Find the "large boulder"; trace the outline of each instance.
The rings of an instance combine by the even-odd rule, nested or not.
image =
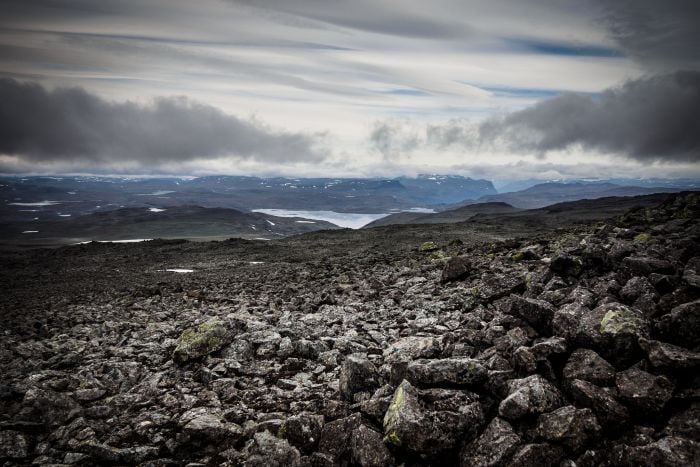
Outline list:
[[[301,451],[307,453],[311,453],[318,445],[323,427],[324,423],[324,419],[322,415],[318,415],[306,413],[302,413],[287,418],[280,428],[278,434],[281,437],[287,439],[289,443]]]
[[[379,387],[379,376],[373,363],[369,361],[364,354],[352,354],[347,356],[341,367],[339,383],[339,388],[341,396],[346,400],[353,401],[358,393],[368,393]]]
[[[443,269],[441,277],[441,282],[445,283],[447,282],[459,280],[465,278],[469,273],[471,269],[471,265],[468,259],[463,256],[456,256],[449,260]]]
[[[583,316],[580,322],[577,340],[582,347],[594,348],[616,364],[623,366],[638,360],[643,355],[637,341],[641,338],[648,338],[650,333],[650,325],[649,321],[641,310],[618,303],[612,302],[600,306]]]
[[[515,432],[510,424],[505,420],[495,417],[479,437],[473,441],[465,444],[461,452],[460,463],[461,467],[494,467],[502,465],[510,458],[517,448],[521,441],[521,439]]]
[[[614,384],[615,368],[593,350],[581,348],[574,351],[570,356],[563,370],[563,376],[566,381],[580,380],[587,381],[599,386],[606,386]]]
[[[448,384],[460,386],[464,385],[468,386],[481,385],[487,378],[488,372],[486,368],[480,361],[469,358],[447,358],[449,359],[425,360],[417,360],[408,364],[406,371],[406,379],[413,384],[420,386],[431,386]]]
[[[552,319],[554,315],[555,311],[554,307],[547,301],[529,298],[525,298],[518,295],[510,295],[511,307],[510,312],[523,319],[535,328],[541,331],[548,331],[551,327]]]
[[[669,467],[697,465],[697,460],[700,459],[700,443],[686,438],[670,436],[662,438],[654,442],[640,446],[624,446],[614,452],[612,461],[614,465],[619,465],[625,467]]]
[[[686,371],[691,371],[700,368],[700,353],[691,351],[682,347],[654,340],[640,339],[640,345],[647,354],[647,358],[654,368],[679,373]]]
[[[382,434],[364,425],[359,425],[352,433],[350,438],[351,448],[351,457],[355,465],[362,467],[389,467],[394,465],[395,461],[387,446],[383,441]]]
[[[465,439],[472,439],[483,422],[483,412],[476,395],[461,391],[452,391],[439,389],[420,391],[405,380],[396,388],[391,404],[384,417],[384,441],[408,452],[430,457],[455,448]]]
[[[254,441],[250,449],[250,453],[248,457],[242,464],[246,467],[297,467],[301,465],[301,456],[298,450],[289,444],[286,440],[278,438],[267,431],[254,434]]]
[[[16,460],[25,459],[29,453],[29,441],[25,434],[15,431],[8,430],[4,431],[0,431],[0,459],[12,459]]]
[[[176,363],[183,364],[189,361],[203,357],[222,348],[231,342],[232,338],[230,333],[223,322],[215,320],[211,320],[201,324],[195,328],[190,328],[183,331],[176,341],[176,347],[173,353],[173,358]]]
[[[572,380],[569,385],[571,396],[577,406],[584,407],[592,409],[601,425],[604,427],[612,429],[618,429],[625,426],[629,420],[629,413],[625,406],[620,403],[615,397],[616,393],[613,389],[605,388],[601,388],[589,382],[580,380]]]
[[[661,321],[660,326],[664,335],[665,339],[672,343],[682,346],[692,348],[700,346],[700,299],[679,305],[673,308],[669,314],[664,316]]]
[[[664,376],[657,376],[635,367],[616,374],[616,385],[619,392],[620,399],[641,416],[645,417],[651,414],[659,413],[671,398],[673,394],[674,386],[672,382]]]
[[[500,403],[498,410],[499,416],[509,420],[516,420],[523,417],[531,415],[537,415],[551,411],[563,405],[563,398],[559,390],[548,381],[539,375],[533,375],[525,378],[512,380],[508,382],[508,391],[509,395]]]
[[[547,440],[563,444],[573,451],[578,451],[594,439],[600,434],[601,429],[593,412],[589,408],[579,409],[573,406],[564,406],[550,413],[540,415],[538,422],[537,431],[537,435]]]

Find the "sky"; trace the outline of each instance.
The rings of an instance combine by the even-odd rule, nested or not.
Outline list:
[[[145,175],[152,174],[192,175],[225,174],[312,176],[387,176],[441,173],[492,179],[700,177],[700,3],[695,0],[433,0],[197,0],[0,0],[0,173],[45,174],[84,173]]]

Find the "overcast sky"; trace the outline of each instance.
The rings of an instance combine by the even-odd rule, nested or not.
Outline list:
[[[700,176],[700,3],[695,0],[435,0],[99,0],[0,0],[0,173],[239,174],[313,176],[349,176],[452,173],[495,179],[543,178]]]

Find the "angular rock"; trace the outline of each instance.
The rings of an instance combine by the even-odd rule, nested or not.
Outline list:
[[[472,439],[483,422],[483,412],[479,402],[474,402],[475,398],[459,391],[435,390],[427,390],[421,393],[407,381],[403,381],[395,391],[391,404],[384,417],[384,441],[409,452],[431,456],[454,448],[465,439]]]
[[[585,313],[591,313],[589,309],[577,303],[570,303],[555,311],[552,320],[551,326],[553,335],[565,338],[570,343],[574,342],[578,334],[579,328],[579,324]]]
[[[649,444],[642,446],[625,446],[619,453],[613,461],[617,465],[628,467],[669,467],[697,465],[697,461],[700,457],[700,443],[686,438],[672,436],[663,438]]]
[[[580,323],[577,340],[582,347],[594,348],[618,365],[625,365],[638,360],[642,353],[638,343],[639,338],[649,338],[650,324],[642,311],[614,302],[601,305],[591,312],[583,315]]]
[[[609,389],[604,389],[586,381],[578,380],[574,380],[569,383],[571,395],[577,406],[586,407],[592,409],[601,425],[612,429],[616,429],[625,426],[629,420],[629,413],[626,407],[621,404],[614,396],[614,392]]]
[[[79,445],[79,450],[87,455],[99,465],[110,464],[137,465],[142,463],[148,459],[152,459],[158,456],[159,451],[158,448],[149,446],[139,446],[124,448],[117,448],[100,443],[94,442],[87,442]]]
[[[690,348],[694,348],[700,346],[700,299],[695,301],[682,304],[672,309],[669,315],[664,316],[664,333],[667,340],[672,343]]]
[[[232,443],[238,440],[243,434],[241,427],[234,423],[226,422],[219,413],[205,407],[192,409],[181,416],[179,420],[179,424],[182,428],[182,432],[193,438],[204,439],[210,442],[216,442],[224,440]]]
[[[564,277],[569,276],[579,277],[583,270],[583,262],[578,256],[574,256],[564,253],[553,256],[549,264],[550,270]]]
[[[618,389],[620,399],[624,402],[637,413],[643,416],[660,412],[673,395],[674,386],[672,382],[664,376],[658,376],[654,375],[635,367],[616,374],[616,385]]]
[[[320,452],[329,456],[336,462],[342,459],[347,459],[351,453],[351,437],[354,430],[360,426],[362,422],[362,417],[358,412],[350,416],[324,424],[321,434],[318,449]]]
[[[461,451],[460,462],[461,467],[492,467],[504,465],[517,448],[521,441],[520,437],[516,434],[511,425],[506,421],[496,417],[490,423],[479,437],[475,440],[469,443],[465,444]]]
[[[592,440],[599,436],[601,429],[595,416],[591,410],[586,408],[582,409],[578,409],[573,406],[566,406],[549,413],[540,415],[537,428],[537,434],[544,439],[562,444],[574,451],[578,451],[585,446]]]
[[[652,297],[656,297],[656,290],[647,277],[637,276],[628,280],[624,287],[620,290],[619,295],[620,297],[625,303],[632,304],[640,297],[644,295],[651,295]]]
[[[564,378],[568,381],[579,380],[587,381],[598,386],[606,386],[614,384],[615,368],[595,352],[588,349],[577,349],[571,355],[564,368],[563,373]]]
[[[696,257],[692,258],[687,262],[683,271],[682,279],[689,285],[694,286],[692,287],[700,288],[700,257]]]
[[[411,383],[420,386],[459,385],[472,386],[482,384],[487,378],[488,371],[480,361],[469,358],[447,358],[449,359],[429,360],[417,360],[409,363],[406,370],[406,379]]]
[[[626,269],[633,276],[647,276],[652,273],[667,274],[675,274],[675,266],[670,261],[644,256],[630,256],[623,259],[621,263],[622,268]]]
[[[395,462],[394,458],[384,442],[382,435],[378,432],[363,425],[361,425],[352,431],[351,440],[351,457],[355,465],[362,467],[386,467],[393,466]]]
[[[297,467],[301,465],[301,456],[298,450],[290,445],[286,440],[278,438],[267,431],[254,434],[254,442],[249,456],[242,465],[249,467]]]
[[[459,280],[467,277],[471,269],[471,265],[468,259],[463,256],[457,256],[450,259],[445,266],[442,272],[441,278],[441,282],[445,283],[447,282]]]
[[[646,353],[649,361],[654,368],[670,371],[678,372],[686,370],[694,370],[700,367],[700,353],[691,351],[681,347],[666,343],[654,340],[640,339],[639,344]]]
[[[176,363],[183,364],[191,360],[197,359],[216,351],[222,348],[230,342],[232,338],[228,330],[221,321],[211,320],[201,324],[195,328],[186,329],[178,338],[176,342],[176,347],[173,353],[173,358]]]
[[[370,392],[376,389],[380,386],[378,373],[375,366],[362,354],[352,354],[347,356],[341,368],[340,374],[339,387],[341,396],[346,400],[350,401],[354,400],[355,394],[365,392]]]
[[[324,419],[322,415],[317,415],[304,413],[289,417],[280,428],[278,433],[279,437],[283,438],[288,440],[290,444],[298,449],[303,453],[310,453],[315,450],[319,442],[324,424]]]
[[[0,431],[0,459],[16,459],[14,460],[24,459],[29,455],[29,442],[26,436],[22,433],[10,430],[6,430],[4,431]]]
[[[509,381],[508,383],[509,395],[500,403],[498,411],[500,417],[510,420],[515,420],[530,415],[537,415],[548,412],[559,407],[563,404],[563,398],[559,390],[548,381],[539,375],[533,375],[528,377]]]
[[[524,445],[517,450],[508,464],[509,467],[559,467],[559,461],[563,454],[563,449],[559,446],[552,445],[547,443],[539,443],[537,444],[528,444]]]
[[[510,295],[511,305],[511,313],[520,317],[526,321],[536,329],[542,331],[546,331],[550,329],[555,310],[553,306],[547,301],[521,297],[517,295]]]

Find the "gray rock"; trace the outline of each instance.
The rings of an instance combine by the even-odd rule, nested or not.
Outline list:
[[[559,466],[559,461],[563,454],[563,449],[559,446],[552,445],[547,443],[539,443],[537,444],[528,444],[524,445],[517,450],[510,461],[507,465],[509,467],[552,467]]]
[[[540,415],[536,431],[539,436],[547,440],[556,442],[564,445],[574,451],[578,451],[585,446],[592,440],[596,439],[600,433],[601,429],[593,412],[588,408],[578,409],[573,406],[564,406],[550,413]]]
[[[700,300],[696,300],[675,307],[671,310],[670,314],[664,317],[666,339],[672,343],[686,347],[693,348],[700,346]]]
[[[619,296],[625,303],[632,304],[640,297],[647,294],[653,297],[657,297],[656,291],[650,281],[645,277],[632,277],[619,292]]]
[[[643,350],[647,353],[647,357],[652,366],[658,369],[677,372],[687,370],[693,370],[700,367],[700,353],[691,351],[681,347],[666,343],[654,340],[640,339],[639,343]]]
[[[352,354],[347,356],[341,368],[340,374],[339,387],[341,396],[346,400],[351,401],[355,400],[356,393],[367,393],[376,389],[380,386],[379,377],[375,366],[362,354]]]
[[[700,439],[700,403],[695,402],[686,410],[676,414],[670,418],[666,427],[663,434],[683,437],[690,439]]]
[[[330,422],[325,424],[321,433],[318,450],[322,453],[327,455],[335,461],[348,458],[350,454],[351,436],[354,430],[362,424],[362,417],[358,412],[351,416]]]
[[[573,380],[569,384],[571,395],[577,406],[586,407],[592,409],[601,425],[612,429],[617,429],[626,425],[629,420],[629,411],[615,398],[615,394],[614,390],[601,388],[589,382],[580,380]]]
[[[626,467],[669,467],[697,465],[697,460],[700,459],[700,443],[692,440],[680,437],[665,437],[644,446],[624,446],[613,460],[614,464]]]
[[[441,278],[441,282],[445,283],[447,282],[459,280],[465,278],[469,274],[471,267],[469,260],[463,256],[457,256],[450,259],[445,266],[442,272]]]
[[[382,435],[378,432],[363,425],[361,425],[352,431],[351,440],[351,457],[355,465],[362,467],[387,467],[395,465],[395,461],[391,453],[384,442]]]
[[[421,386],[432,386],[445,384],[470,386],[482,384],[487,378],[487,370],[480,361],[469,358],[447,358],[449,359],[429,360],[417,360],[408,364],[406,371],[406,378],[410,383]]]
[[[642,311],[614,302],[601,305],[591,312],[584,315],[581,320],[577,339],[580,345],[584,347],[594,348],[600,352],[606,357],[618,365],[625,365],[635,361],[642,355],[641,350],[638,345],[638,338],[649,338],[650,323]]]
[[[192,409],[181,416],[178,423],[182,428],[183,433],[193,438],[208,440],[210,442],[215,442],[225,440],[232,443],[238,440],[242,436],[243,431],[239,425],[224,420],[220,413],[205,407]]]
[[[22,433],[10,430],[6,430],[4,431],[0,431],[0,459],[23,459],[28,456],[29,442],[26,436]]]
[[[232,338],[224,323],[216,320],[211,320],[201,324],[195,328],[190,328],[183,331],[177,340],[175,349],[173,352],[173,358],[176,363],[183,364],[191,360],[200,358],[222,348],[226,345],[231,342]]]
[[[562,337],[571,343],[575,341],[579,331],[579,324],[585,313],[590,313],[590,310],[586,307],[578,303],[571,303],[564,306],[555,312],[552,318],[552,333],[556,336]]]
[[[672,382],[664,376],[658,376],[654,375],[635,367],[616,374],[616,385],[618,389],[620,399],[636,412],[642,416],[660,412],[673,395],[674,386]]]
[[[595,352],[588,349],[577,349],[571,355],[564,368],[563,373],[564,379],[568,381],[579,380],[587,381],[599,386],[606,386],[614,384],[615,368]]]
[[[314,451],[319,442],[324,423],[324,419],[322,415],[317,415],[305,413],[288,417],[279,430],[279,437],[289,440],[289,443],[297,448],[303,453],[310,453]]]
[[[687,262],[683,271],[682,279],[689,285],[694,286],[692,287],[700,288],[700,257],[696,256],[697,257],[692,258]]]
[[[465,445],[461,451],[460,462],[461,467],[492,467],[504,465],[517,448],[521,441],[520,437],[516,434],[511,425],[506,421],[496,417],[491,422],[477,439]]]
[[[436,390],[419,391],[407,381],[403,381],[395,391],[391,404],[384,417],[384,441],[412,453],[435,455],[454,448],[465,439],[472,439],[483,422],[483,411],[476,397],[460,391]]]
[[[509,395],[500,403],[498,411],[500,417],[510,420],[516,420],[525,416],[532,415],[537,415],[548,412],[559,407],[563,404],[563,398],[559,390],[548,381],[539,375],[533,375],[528,377],[509,381],[508,383]]]
[[[250,450],[250,454],[243,464],[245,467],[297,467],[301,465],[301,456],[298,450],[290,445],[286,440],[278,438],[267,431],[254,434],[254,442]]]
[[[520,317],[526,321],[536,329],[543,331],[550,329],[555,310],[553,306],[547,301],[521,297],[517,295],[510,295],[511,305],[510,312]]]
[[[572,276],[577,277],[583,272],[583,263],[580,257],[567,254],[568,253],[561,253],[552,257],[549,266],[550,270],[562,276]]]
[[[626,270],[633,276],[647,276],[652,273],[667,274],[675,274],[675,266],[670,261],[644,256],[630,256],[623,259],[621,263],[622,267]]]
[[[124,448],[118,448],[95,442],[87,442],[79,445],[79,450],[87,455],[99,465],[108,464],[120,464],[133,465],[142,463],[148,459],[152,459],[158,456],[159,451],[157,447],[143,446],[139,446]]]

